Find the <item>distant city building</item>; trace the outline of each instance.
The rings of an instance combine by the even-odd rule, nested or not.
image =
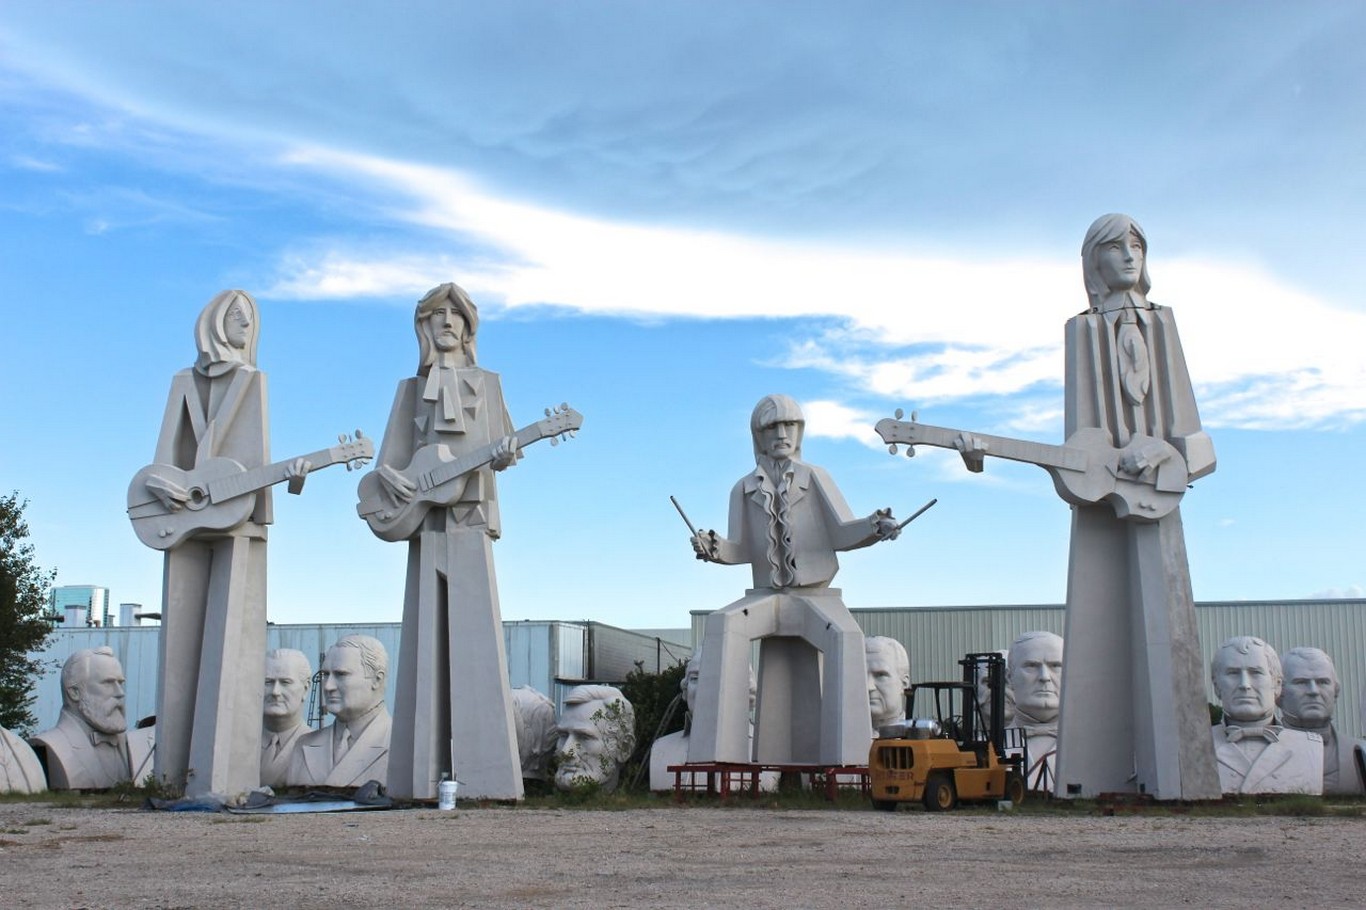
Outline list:
[[[49,597],[50,612],[61,617],[63,628],[108,627],[114,624],[110,606],[110,591],[105,587],[88,585],[55,586],[51,591]]]

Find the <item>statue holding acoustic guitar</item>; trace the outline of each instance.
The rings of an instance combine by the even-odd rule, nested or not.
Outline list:
[[[255,300],[241,290],[218,293],[201,312],[194,328],[198,353],[195,364],[174,376],[153,463],[140,470],[128,486],[128,515],[141,542],[164,553],[154,776],[192,796],[237,794],[259,786],[260,710],[266,636],[266,531],[273,518],[271,485],[286,481],[298,493],[308,472],[334,463],[359,464],[373,455],[369,440],[362,437],[298,458],[270,464],[266,377],[255,365],[260,322]]]
[[[545,419],[515,431],[505,407],[499,375],[479,368],[476,361],[477,309],[464,290],[450,282],[433,289],[419,302],[413,318],[420,349],[417,375],[400,382],[374,469],[359,484],[357,511],[380,540],[408,542],[407,576],[388,773],[388,792],[400,798],[434,799],[443,776],[460,779],[462,795],[517,800],[523,793],[491,543],[502,535],[495,474],[515,464],[526,447],[539,440],[569,438],[583,421],[568,405],[546,413]]]
[[[1056,795],[1090,797],[1106,792],[1141,792],[1160,800],[1218,799],[1221,794],[1208,729],[1204,674],[1179,505],[1190,482],[1214,471],[1214,448],[1200,421],[1172,310],[1148,302],[1147,237],[1132,217],[1112,213],[1094,221],[1082,245],[1082,272],[1091,307],[1068,321],[1065,331],[1065,444],[1056,446],[935,427],[897,418],[880,421],[875,428],[894,453],[898,445],[930,445],[958,450],[970,470],[981,471],[987,455],[1036,464],[1048,471],[1060,496],[1072,506],[1063,681],[1056,774]]]

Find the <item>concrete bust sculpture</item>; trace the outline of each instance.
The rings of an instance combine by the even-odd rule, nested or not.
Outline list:
[[[312,668],[306,655],[295,649],[277,649],[267,653],[265,663],[265,682],[261,760],[261,785],[277,788],[286,784],[290,766],[299,738],[310,731],[304,716],[312,680]]]
[[[1015,712],[1008,726],[1025,730],[1031,766],[1027,779],[1032,785],[1041,762],[1052,773],[1057,742],[1064,660],[1064,640],[1059,636],[1046,630],[1024,633],[1012,643],[1007,655],[1007,682]]]
[[[558,743],[559,734],[553,702],[544,694],[531,687],[520,686],[511,690],[523,780],[548,781],[551,762]]]
[[[621,766],[630,758],[635,746],[635,730],[634,709],[617,688],[603,685],[585,685],[573,688],[565,697],[565,706],[560,718],[556,761],[555,784],[559,790],[568,791],[578,787],[596,785],[608,793],[617,788]]]
[[[53,789],[106,789],[127,781],[142,783],[150,772],[151,744],[145,735],[128,736],[125,712],[125,679],[121,664],[110,647],[77,650],[65,661],[61,673],[63,707],[57,725],[34,736],[30,742],[46,770],[48,785]]]
[[[365,635],[347,635],[327,650],[321,669],[320,689],[325,709],[335,720],[327,727],[300,736],[287,776],[287,783],[292,786],[354,787],[372,780],[384,781],[387,773],[391,721],[384,702],[388,663],[387,653],[379,640]]]
[[[1310,647],[1295,647],[1282,655],[1283,682],[1279,702],[1283,725],[1288,729],[1315,733],[1323,739],[1324,747],[1323,793],[1328,794],[1360,794],[1366,791],[1362,778],[1353,756],[1353,743],[1338,734],[1334,717],[1341,686],[1332,658],[1322,650]]]
[[[752,411],[750,426],[756,468],[735,483],[730,496],[728,535],[721,537],[713,531],[692,536],[696,557],[709,562],[751,566],[753,586],[743,598],[709,615],[702,640],[703,660],[689,748],[690,762],[861,764],[866,761],[871,735],[863,635],[831,582],[838,569],[837,553],[896,538],[900,530],[887,509],[859,518],[853,514],[832,478],[821,468],[801,460],[805,420],[797,402],[785,395],[768,395]],[[749,674],[751,642],[760,641],[758,696],[752,754],[744,695]]]
[[[872,636],[865,639],[868,696],[872,726],[875,731],[886,725],[905,720],[905,690],[910,686],[910,662],[905,648],[898,640],[885,636]]]
[[[31,794],[47,790],[46,780],[41,764],[30,745],[18,736],[0,726],[0,794],[7,793]]]
[[[1210,675],[1224,712],[1223,723],[1211,728],[1222,789],[1226,793],[1300,793],[1317,794],[1322,792],[1324,755],[1322,738],[1314,733],[1288,729],[1275,723],[1276,704],[1283,687],[1282,665],[1274,649],[1259,637],[1237,636],[1224,642],[1213,656]]]

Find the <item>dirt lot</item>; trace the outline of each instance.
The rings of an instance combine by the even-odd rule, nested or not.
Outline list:
[[[618,811],[518,808],[421,809],[264,816],[160,812],[0,802],[0,905],[17,908],[454,907],[883,908],[928,906],[1171,907],[1361,906],[1366,817],[1330,818],[1053,815],[975,811],[932,816],[921,811],[817,810],[675,806]]]

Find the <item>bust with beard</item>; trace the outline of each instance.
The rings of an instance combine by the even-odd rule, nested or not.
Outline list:
[[[139,730],[131,737],[126,730],[124,676],[121,665],[110,647],[77,650],[66,661],[61,672],[63,706],[57,725],[32,737],[30,741],[43,765],[51,789],[106,789],[127,781],[142,782],[150,772],[150,733]]]

